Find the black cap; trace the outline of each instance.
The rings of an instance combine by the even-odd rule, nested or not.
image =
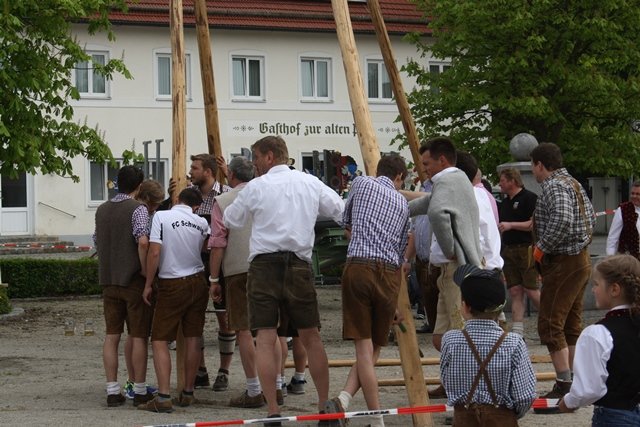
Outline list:
[[[457,268],[454,273],[453,280],[461,289],[462,298],[468,306],[479,312],[494,313],[501,311],[506,302],[506,292],[504,284],[501,279],[499,273],[493,270],[485,270],[471,264],[466,264]]]

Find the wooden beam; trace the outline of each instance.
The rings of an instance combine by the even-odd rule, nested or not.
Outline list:
[[[355,363],[355,359],[334,359],[329,361],[329,368],[344,367],[350,367]],[[380,367],[400,366],[402,362],[400,358],[390,358],[386,359],[378,359],[378,360],[375,366]],[[530,355],[530,359],[532,363],[551,363],[551,359],[549,355]],[[425,357],[420,359],[422,366],[439,365],[440,361],[439,357]],[[293,361],[290,360],[285,363],[285,368],[291,368],[295,367]]]
[[[357,49],[352,27],[347,0],[332,0],[332,6],[336,27],[347,83],[348,92],[366,174],[374,176],[380,156],[380,150],[375,135],[361,72]]]
[[[379,45],[381,50],[387,72],[390,79],[395,100],[398,108],[405,132],[415,168],[421,182],[425,182],[427,178],[426,172],[422,164],[419,152],[419,141],[414,120],[404,91],[400,75],[397,67],[381,10],[379,0],[367,0]]]
[[[378,387],[387,386],[404,386],[405,384],[404,379],[378,379]],[[556,379],[556,372],[545,372],[543,373],[536,373],[536,381],[550,381]],[[440,385],[441,383],[440,378],[436,377],[425,377],[424,380],[425,384],[430,385]]]
[[[205,120],[207,136],[208,153],[217,157],[222,155],[220,132],[215,86],[214,72],[207,12],[206,4],[206,0],[195,0],[195,15],[197,39],[203,92]],[[219,168],[216,175],[216,181],[224,183],[227,179]]]
[[[402,362],[402,369],[407,393],[410,406],[424,406],[429,405],[429,400],[426,386],[423,380],[423,373],[420,358],[420,350],[417,343],[416,331],[406,282],[406,278],[400,269],[401,282],[397,304],[398,311],[403,318],[402,324],[395,326],[395,334],[400,353],[400,358]],[[420,413],[418,414],[412,414],[413,426],[420,426],[429,427],[434,424],[430,413]]]
[[[172,177],[176,185],[175,190],[172,195],[172,204],[176,205],[179,192],[186,187],[186,110],[185,87],[185,65],[182,0],[171,0],[170,24],[172,55],[172,170]],[[184,388],[184,348],[181,327],[179,327],[176,352],[176,362],[177,392],[180,393]]]

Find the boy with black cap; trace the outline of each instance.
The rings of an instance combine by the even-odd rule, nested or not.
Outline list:
[[[462,304],[462,314],[465,320],[464,329],[448,331],[443,337],[440,368],[442,381],[448,397],[448,405],[454,406],[454,426],[494,426],[509,427],[518,425],[517,420],[527,412],[536,396],[535,388],[536,380],[525,343],[518,334],[504,332],[497,323],[498,316],[506,302],[506,291],[503,283],[495,272],[481,269],[473,265],[467,264],[457,268],[454,274],[454,282],[461,288]]]

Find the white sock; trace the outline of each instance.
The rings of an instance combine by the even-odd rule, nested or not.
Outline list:
[[[374,416],[370,416],[370,422],[371,420],[370,426],[373,427],[384,427],[385,424],[384,423],[383,416],[381,415],[372,415]]]
[[[147,391],[146,387],[146,383],[134,383],[134,393],[140,395],[146,395]]]
[[[501,311],[498,317],[498,320],[501,321],[506,322],[506,316],[504,312],[505,311]]]
[[[353,396],[349,394],[349,393],[345,391],[341,391],[338,397],[341,403],[344,410],[347,411]]]
[[[294,376],[292,377],[299,381],[301,381],[305,380],[305,372],[295,372]]]
[[[276,378],[276,390],[278,390],[282,388],[283,378],[284,377],[280,374],[278,374]]]
[[[262,393],[260,382],[258,377],[254,377],[256,378],[247,378],[246,382],[247,386],[247,392],[249,397],[254,397]]]
[[[119,394],[120,392],[120,386],[118,382],[114,382],[107,382],[106,385],[106,391],[108,395],[112,395]]]
[[[523,322],[513,322],[511,330],[511,332],[515,333],[521,336],[525,335],[524,334],[524,327]]]

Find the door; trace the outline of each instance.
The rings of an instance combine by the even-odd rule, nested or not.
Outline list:
[[[27,235],[32,234],[33,212],[31,197],[33,182],[33,175],[22,172],[15,180],[5,176],[0,177],[1,184],[0,201],[0,235]]]

